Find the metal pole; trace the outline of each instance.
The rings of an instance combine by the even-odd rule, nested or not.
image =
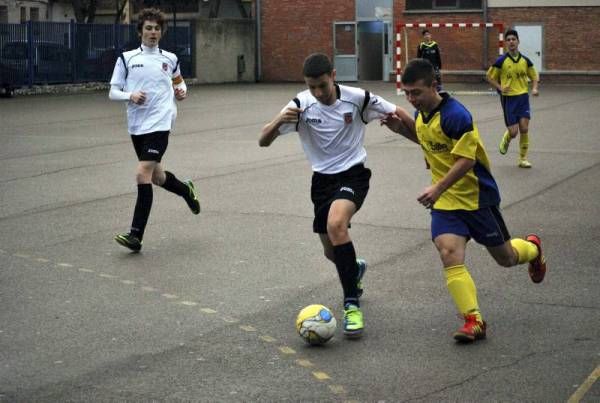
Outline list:
[[[488,61],[489,48],[488,37],[488,29],[484,25],[483,34],[483,47],[482,64],[483,70],[487,69]],[[488,22],[488,7],[487,0],[483,0],[482,4],[483,8],[483,20],[484,24]]]
[[[255,72],[256,70],[255,78],[257,82],[262,80],[262,76],[261,53],[261,0],[256,0],[256,17],[255,15],[256,22],[255,26],[256,32],[256,41],[255,45],[256,47],[255,51],[256,67]]]

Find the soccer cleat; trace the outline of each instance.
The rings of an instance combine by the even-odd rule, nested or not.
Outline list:
[[[456,341],[461,342],[473,342],[473,341],[486,338],[486,321],[481,321],[483,322],[478,321],[476,315],[472,314],[464,315],[465,323],[459,330],[455,332],[453,336]]]
[[[543,281],[547,269],[546,264],[545,256],[543,254],[541,246],[541,240],[536,234],[531,234],[526,237],[526,240],[532,243],[537,247],[538,251],[538,256],[534,260],[530,261],[528,269],[531,280],[535,283],[539,283]]]
[[[119,234],[115,236],[114,240],[122,246],[126,247],[135,252],[139,252],[142,246],[142,242],[135,236],[128,233],[123,234]]]
[[[185,199],[192,213],[196,215],[200,213],[201,209],[200,205],[194,185],[192,181],[190,180],[184,182],[186,186],[187,186],[189,190],[189,194],[185,197]]]
[[[361,281],[367,269],[367,262],[363,259],[357,259],[356,261],[358,266],[358,270],[357,291],[357,296],[360,298],[363,294],[364,289],[363,288],[362,281]]]
[[[510,141],[511,140],[510,136],[507,131],[503,136],[499,145],[499,150],[500,154],[505,155],[507,152],[509,147]]]
[[[532,166],[532,165],[529,161],[525,159],[521,159],[520,161],[519,159],[518,167],[523,168],[531,168]]]
[[[359,307],[353,304],[346,304],[344,308],[344,319],[343,323],[344,331],[344,335],[349,338],[357,338],[361,336],[364,330],[363,315]]]

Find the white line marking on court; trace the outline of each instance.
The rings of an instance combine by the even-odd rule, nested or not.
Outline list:
[[[327,373],[320,371],[314,371],[312,373],[315,378],[321,381],[331,379],[329,375]]]
[[[144,286],[140,288],[144,291],[151,292],[157,292],[159,291],[155,288],[147,286]]]
[[[257,329],[252,326],[248,325],[242,325],[238,327],[241,329],[247,332],[255,332]]]
[[[136,282],[131,280],[121,280],[121,283],[128,285],[132,285],[137,283]]]
[[[178,302],[182,305],[189,306],[195,306],[199,304],[197,302],[189,301],[182,301]]]
[[[163,297],[169,299],[175,299],[179,298],[178,296],[173,294],[164,293],[160,295]]]
[[[109,274],[101,273],[98,275],[103,278],[112,279],[118,278],[118,276],[113,275]]]
[[[78,271],[86,273],[94,273],[94,270],[83,268],[79,268]]]
[[[276,341],[276,339],[270,336],[266,335],[262,335],[258,337],[265,342],[271,343]]]
[[[35,260],[38,262],[43,263],[47,263],[51,261],[49,259],[41,258],[36,258]]]
[[[209,308],[201,308],[200,311],[207,314],[216,314],[217,312],[216,310]],[[232,321],[231,323],[233,323]]]
[[[26,259],[30,258],[30,256],[25,254],[17,253],[13,254],[14,258],[15,257]]]

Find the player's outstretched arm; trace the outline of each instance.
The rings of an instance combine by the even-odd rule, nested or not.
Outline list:
[[[415,143],[420,144],[416,135],[416,129],[414,119],[401,107],[397,106],[395,112],[388,115],[381,119],[381,124],[386,126],[392,131],[400,134]]]
[[[299,108],[292,107],[288,107],[278,114],[277,114],[273,120],[263,127],[259,140],[259,146],[264,147],[268,147],[277,137],[280,134],[279,129],[283,124],[288,123],[297,123],[299,114],[303,111]]]

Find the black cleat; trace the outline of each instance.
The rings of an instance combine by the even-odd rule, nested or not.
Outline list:
[[[139,252],[142,246],[142,242],[135,236],[129,233],[124,234],[119,234],[114,237],[115,241],[121,245],[135,252]]]

